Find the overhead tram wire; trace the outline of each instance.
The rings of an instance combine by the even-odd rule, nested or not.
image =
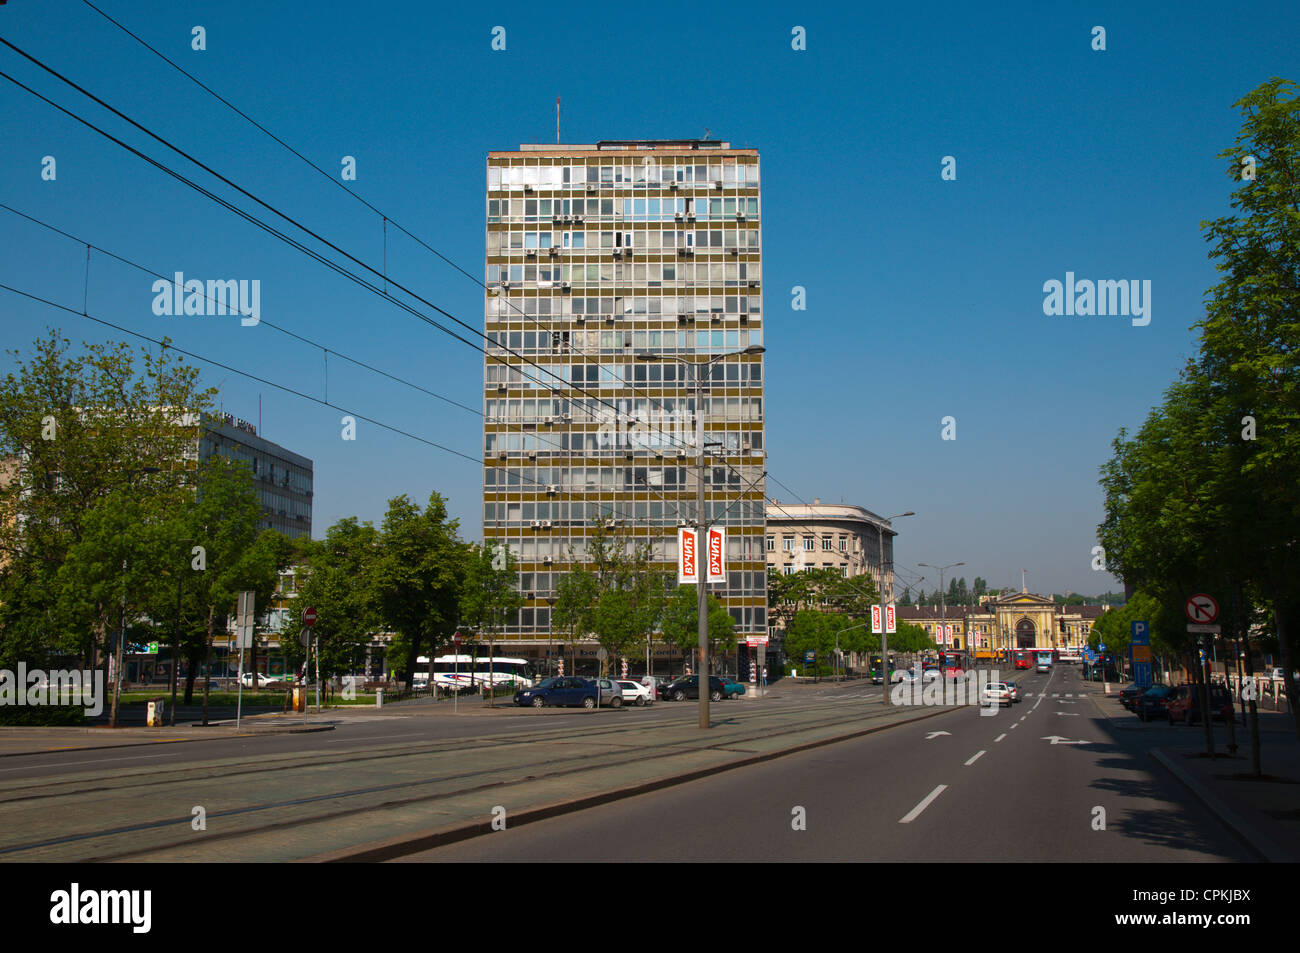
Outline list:
[[[386,228],[389,223],[489,294],[494,292],[483,281],[403,226],[389,215],[342,182],[273,132],[150,44],[123,24],[100,9],[88,0],[81,0],[84,4],[192,82],[317,172],[335,186],[359,202],[382,219]],[[502,300],[520,317],[548,333],[555,333],[554,327],[526,314],[513,304],[508,296],[501,296]],[[636,388],[635,383],[613,374],[613,378],[630,387],[634,395],[644,396],[651,405],[663,410],[663,404],[646,391]],[[599,348],[594,352],[573,347],[575,353],[599,356]]]
[[[418,384],[353,357],[342,351],[329,348],[265,319],[259,319],[259,327],[264,324],[281,333],[391,380],[464,410],[486,420],[490,423],[499,422],[492,418],[486,418],[482,411],[472,408],[444,395],[432,391]],[[152,276],[169,282],[173,279],[135,261],[72,234],[54,225],[0,202],[0,208],[86,247]],[[537,433],[538,441],[559,452],[563,449],[550,440],[543,439],[543,434]],[[209,301],[217,301],[205,293],[202,298]]]
[[[343,406],[290,387],[179,346],[170,341],[149,336],[104,319],[1,282],[0,289],[85,319],[185,356],[314,403],[334,409],[398,435],[403,436],[481,466],[505,469],[501,465],[451,448]],[[627,520],[636,518],[611,507],[607,512],[611,515]],[[538,486],[543,485],[519,472],[520,480]],[[597,500],[597,505],[603,508],[608,504]]]
[[[393,381],[397,382],[480,417],[484,416],[481,411],[459,402],[454,399],[430,390],[414,382],[383,370],[334,348],[330,348],[266,319],[259,317],[258,326],[266,326],[287,336],[319,349]],[[52,224],[23,212],[0,201],[0,208],[101,254],[134,268],[148,275],[170,282],[173,278],[155,271],[140,263],[74,235]],[[217,304],[219,300],[204,293],[203,299]],[[245,317],[252,316],[243,312],[234,312]]]
[[[43,70],[254,202],[373,275],[394,286],[494,347],[498,347],[558,381],[562,387],[572,389],[610,408],[617,417],[620,413],[617,406],[584,388],[575,386],[546,367],[520,353],[489,338],[486,333],[473,327],[399,282],[384,274],[234,182],[174,144],[160,136],[41,61],[0,36],[0,42]],[[1,76],[72,118],[278,238],[386,299],[398,304],[411,314],[474,348],[504,366],[511,367],[502,358],[469,341],[390,295],[386,290],[351,272],[312,249],[133,147],[6,73],[0,71]],[[688,444],[679,442],[683,450]]]

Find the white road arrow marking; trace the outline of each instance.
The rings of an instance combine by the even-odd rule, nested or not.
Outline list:
[[[937,731],[929,732],[926,737],[926,740],[932,740],[937,737],[941,736],[950,735],[950,732],[939,730],[941,731]]]
[[[1049,740],[1052,745],[1063,744],[1075,745],[1078,744],[1087,744],[1091,742],[1080,740],[1069,740],[1061,736],[1045,736],[1040,740]]]

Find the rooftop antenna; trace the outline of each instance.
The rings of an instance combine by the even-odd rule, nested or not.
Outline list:
[[[705,132],[704,139],[707,140],[709,139],[710,129],[706,127]]]
[[[560,144],[560,111],[561,99],[559,95],[557,95],[556,102],[556,141],[557,145]]]

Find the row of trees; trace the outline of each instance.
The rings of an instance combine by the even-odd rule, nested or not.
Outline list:
[[[1206,294],[1206,314],[1197,324],[1199,349],[1136,434],[1120,431],[1101,476],[1106,512],[1098,533],[1110,568],[1136,590],[1157,647],[1183,656],[1195,671],[1196,637],[1186,632],[1183,605],[1188,596],[1201,591],[1216,596],[1223,609],[1224,634],[1280,656],[1298,738],[1300,727],[1294,672],[1300,638],[1300,360],[1300,99],[1292,82],[1273,78],[1237,102],[1244,121],[1235,143],[1219,155],[1235,185],[1230,203],[1235,212],[1201,224],[1222,280]],[[1112,633],[1099,624],[1108,646],[1128,643],[1117,616]]]
[[[769,614],[774,623],[785,630],[785,652],[793,664],[801,665],[806,652],[815,651],[819,670],[837,649],[846,654],[861,654],[881,651],[882,637],[870,632],[871,606],[880,602],[879,591],[869,574],[848,579],[836,569],[821,568],[786,575],[769,570],[768,581]],[[890,651],[901,653],[918,652],[935,646],[920,626],[901,621],[897,633],[889,636]]]
[[[292,547],[280,533],[257,531],[260,509],[249,469],[222,457],[197,460],[204,415],[211,409],[213,391],[198,388],[196,369],[180,363],[168,349],[135,353],[126,345],[89,345],[73,356],[69,341],[51,331],[24,361],[0,382],[0,667],[12,669],[18,662],[49,668],[71,665],[108,672],[118,645],[160,640],[190,663],[185,699],[192,700],[194,681],[241,590],[253,590],[264,606],[275,589],[278,569],[292,559]]]

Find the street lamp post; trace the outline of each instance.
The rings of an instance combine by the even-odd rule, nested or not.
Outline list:
[[[705,361],[691,361],[672,355],[638,354],[636,359],[644,361],[671,359],[694,368],[696,391],[697,493],[695,530],[697,535],[696,560],[698,603],[698,630],[699,670],[697,677],[699,708],[699,728],[710,729],[708,665],[707,518],[705,486],[705,371],[718,361],[730,356],[763,354],[766,349],[760,345],[755,345],[736,352],[718,354]],[[702,570],[698,561],[702,542],[706,551],[705,566]]]
[[[947,569],[963,566],[964,561],[944,566],[934,566],[920,562],[916,565],[937,569],[941,575],[940,593],[941,603],[941,616],[940,629],[941,637],[946,637],[946,596],[944,586],[944,575]],[[943,677],[942,670],[938,676]]]
[[[126,571],[128,563],[125,553],[123,553],[122,572],[122,590],[120,608],[120,628],[114,657],[113,688],[110,717],[110,727],[118,727],[121,686],[123,680],[124,648],[126,629]],[[146,467],[128,470],[128,492],[131,488],[131,477],[140,474],[152,474],[160,472],[159,467]]]
[[[882,625],[882,673],[884,680],[883,704],[888,708],[891,703],[888,676],[889,669],[888,662],[888,633],[883,631]],[[890,522],[894,519],[915,515],[914,511],[907,512],[888,517],[881,523],[877,523],[878,543],[878,550],[880,562],[880,576],[883,589],[885,575],[885,557],[883,547],[883,522]],[[887,596],[882,592],[885,603],[893,603],[894,594],[893,559],[889,563],[890,570],[888,592]]]

